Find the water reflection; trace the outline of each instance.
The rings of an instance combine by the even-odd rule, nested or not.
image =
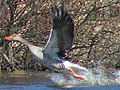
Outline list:
[[[0,83],[3,84],[19,84],[17,85],[22,84],[44,84],[49,82],[50,81],[48,77],[48,73],[46,72],[16,72],[18,73],[14,72],[16,73],[1,73],[0,78]]]

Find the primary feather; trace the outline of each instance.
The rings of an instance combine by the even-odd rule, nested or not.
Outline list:
[[[57,54],[59,56],[58,54],[63,55],[67,49],[68,51],[72,46],[74,35],[74,25],[73,21],[71,17],[64,8],[63,6],[57,7],[56,6],[52,8],[51,12],[53,20],[53,29],[51,31],[50,36],[48,40],[47,44],[44,51],[46,53],[48,53],[52,55],[56,55]]]

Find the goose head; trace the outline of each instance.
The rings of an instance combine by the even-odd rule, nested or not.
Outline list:
[[[13,34],[9,36],[6,36],[4,39],[8,41],[12,41],[13,40],[18,41],[22,41],[23,39],[21,36],[21,34]]]
[[[18,41],[28,46],[29,47],[34,46],[29,43],[29,42],[22,38],[21,34],[13,34],[9,36],[5,36],[4,39],[7,41]],[[16,45],[11,46],[15,48],[16,48]]]

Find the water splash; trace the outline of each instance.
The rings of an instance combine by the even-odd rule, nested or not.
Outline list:
[[[88,72],[81,71],[77,72],[87,77],[87,80],[78,80],[72,76],[67,73],[61,74],[63,73],[52,73],[50,76],[50,78],[56,85],[61,86],[68,87],[68,86],[72,87],[77,86],[86,86],[101,85],[107,85],[120,84],[120,71],[117,71],[113,73],[108,73],[101,65],[100,67],[88,69]]]
[[[84,71],[86,72],[82,71],[80,71],[78,72],[82,75],[85,75],[87,78],[87,80],[78,80],[69,74],[67,73],[61,74],[63,73],[54,73],[50,74],[50,78],[56,85],[61,86],[67,87],[70,86],[68,87],[77,86],[81,86],[79,85],[84,86],[88,85],[86,86],[90,85],[94,85],[94,82],[90,82],[93,81],[92,75],[93,76],[91,72],[90,71],[88,72]]]

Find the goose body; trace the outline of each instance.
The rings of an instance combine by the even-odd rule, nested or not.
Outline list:
[[[56,69],[59,70],[66,70],[70,71],[71,74],[77,78],[84,79],[86,78],[80,75],[77,75],[71,67],[77,68],[78,69],[87,71],[87,69],[78,65],[72,63],[63,59],[62,57],[64,57],[66,50],[69,50],[72,46],[74,34],[73,35],[74,29],[74,25],[73,21],[71,17],[64,8],[62,4],[61,6],[58,7],[56,6],[51,9],[51,13],[53,20],[53,28],[51,30],[48,41],[47,42],[47,43],[44,48],[35,46],[29,43],[29,42],[22,38],[20,34],[14,34],[10,36],[5,37],[5,39],[10,41],[11,40],[17,40],[23,43],[28,46],[30,50],[35,56],[39,58],[42,63],[52,70]]]

